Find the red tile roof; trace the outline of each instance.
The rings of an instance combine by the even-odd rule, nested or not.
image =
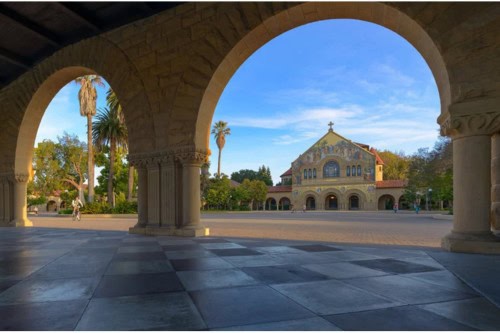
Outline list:
[[[291,168],[288,170],[279,177],[288,176],[292,176],[292,168]]]
[[[370,152],[374,154],[376,158],[376,164],[379,165],[384,165],[384,163],[382,159],[380,157],[377,152],[373,147],[372,149],[371,147]]]
[[[292,186],[269,186],[268,189],[268,193],[289,192],[293,191],[292,190]]]
[[[407,181],[405,180],[385,180],[383,181],[377,181],[376,184],[376,188],[402,188],[406,186],[407,185]]]

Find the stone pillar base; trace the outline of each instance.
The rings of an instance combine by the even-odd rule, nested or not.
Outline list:
[[[189,237],[194,237],[209,236],[209,228],[200,227],[194,228],[177,228],[155,227],[141,227],[135,226],[128,229],[130,234],[139,234],[149,236],[166,236]]]
[[[13,221],[10,223],[14,226],[15,225],[17,227],[33,227],[33,222],[28,219],[18,219]]]
[[[473,253],[484,254],[500,254],[500,238],[490,233],[474,234],[463,234],[452,232],[443,238],[441,242],[441,247],[446,250],[453,252]]]

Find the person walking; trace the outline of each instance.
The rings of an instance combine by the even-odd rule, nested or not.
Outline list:
[[[394,213],[397,213],[398,209],[398,203],[395,203],[393,207]]]

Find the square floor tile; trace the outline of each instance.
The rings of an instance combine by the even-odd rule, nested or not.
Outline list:
[[[5,290],[11,287],[21,281],[22,280],[15,280],[2,278],[0,275],[0,293]]]
[[[210,256],[206,258],[180,259],[169,260],[176,271],[208,270],[217,269],[229,269],[234,267],[231,264],[224,260],[220,258],[215,257],[211,258]]]
[[[428,311],[431,311],[439,315],[453,320],[480,330],[493,331],[500,331],[500,309],[483,297],[471,299],[423,305],[418,306]]]
[[[239,244],[248,248],[260,247],[258,248],[265,247],[273,247],[278,246],[278,244],[270,242],[260,241],[248,241],[244,242],[236,241],[234,242]]]
[[[256,250],[262,253],[274,255],[283,254],[302,254],[305,252],[304,251],[294,248],[287,246],[272,246],[268,247],[260,247],[256,248]]]
[[[119,248],[117,252],[120,253],[132,253],[151,252],[163,252],[162,248],[158,245],[155,245],[151,246],[123,246]]]
[[[107,269],[105,274],[108,275],[134,274],[155,273],[159,273],[172,272],[173,269],[170,263],[166,260],[152,260],[150,261],[115,261],[110,264]]]
[[[337,251],[323,252],[316,254],[319,256],[328,259],[328,262],[335,262],[350,261],[367,260],[376,259],[380,259],[379,257],[362,253],[346,250],[341,251]]]
[[[87,300],[77,300],[73,301],[48,302],[38,303],[0,306],[0,331],[70,331],[74,330],[89,301]]]
[[[84,299],[90,299],[99,282],[99,278],[80,278],[78,279],[59,279],[55,280],[33,279],[24,280],[11,287],[0,294],[0,305],[5,305],[42,302],[61,301]]]
[[[156,240],[137,240],[139,241],[128,242],[120,241],[119,245],[120,244],[123,247],[139,246],[142,247],[155,246],[160,246]]]
[[[377,270],[383,271],[387,273],[400,274],[413,273],[424,272],[437,271],[438,269],[434,267],[408,262],[400,260],[392,259],[376,259],[372,260],[353,261],[350,263]]]
[[[266,286],[248,286],[244,287],[223,289],[214,289],[190,292],[194,302],[205,320],[209,328],[218,328],[270,322],[271,321],[281,321],[312,317],[311,313],[286,297]]]
[[[397,275],[390,275],[386,276],[376,277],[358,279],[346,280],[347,283],[376,294],[409,304],[417,304],[447,301],[475,297],[475,295],[442,287],[441,286]]]
[[[290,247],[304,251],[309,252],[317,252],[336,251],[342,251],[341,249],[333,247],[322,245],[310,244],[312,245],[298,245],[290,246]]]
[[[199,250],[203,250],[203,249],[200,245],[191,243],[189,244],[169,245],[162,245],[162,250],[167,252],[172,251],[185,251],[190,250],[188,251]]]
[[[165,259],[167,258],[164,252],[141,252],[137,253],[116,253],[113,258],[113,261],[133,261],[137,260],[146,261],[154,261],[158,260]]]
[[[371,269],[345,262],[336,262],[338,263],[316,264],[303,265],[303,267],[315,272],[317,272],[336,279],[347,279],[387,275],[387,273],[380,271]]]
[[[241,245],[234,243],[228,242],[224,242],[226,243],[210,243],[200,244],[202,247],[208,250],[217,249],[245,249],[245,247]]]
[[[225,331],[336,331],[341,330],[330,322],[320,317],[311,317],[311,318],[283,321],[263,323],[264,324],[258,324],[242,326],[235,326],[227,328],[221,328],[218,330]]]
[[[441,331],[446,330],[459,331],[472,330],[472,328],[461,324],[457,322],[418,308],[413,306],[403,306],[377,310],[327,316],[325,318],[344,330],[355,331]]]
[[[270,266],[283,264],[282,260],[271,255],[255,255],[251,256],[230,256],[224,257],[224,260],[230,263],[236,267],[247,267]]]
[[[183,251],[178,251],[166,252],[166,255],[168,259],[190,259],[197,258],[216,257],[214,256],[216,255],[209,251],[205,250],[187,250]]]
[[[242,268],[240,269],[257,280],[267,284],[293,283],[324,280],[329,279],[329,277],[295,265],[281,265],[277,266],[253,267]]]
[[[94,298],[96,298],[127,296],[180,291],[184,290],[183,287],[175,273],[161,273],[157,274],[148,274],[126,275],[114,275],[104,276],[98,286],[94,294]]]
[[[66,256],[58,259],[38,270],[31,276],[35,278],[52,279],[89,277],[100,276],[104,273],[111,259],[96,258],[87,256]]]
[[[238,286],[259,284],[260,283],[240,270],[236,269],[225,269],[223,270],[191,271],[185,271],[177,272],[177,274],[182,283],[188,291],[199,290],[214,288],[226,288]]]
[[[302,283],[272,285],[271,287],[305,307],[319,315],[325,315],[369,310],[397,306],[402,304],[399,302],[361,290],[352,287],[342,282],[334,280]]]
[[[228,243],[228,241],[224,239],[218,238],[199,238],[194,240],[195,242],[200,244],[215,243]]]
[[[198,311],[191,300],[188,294],[184,292],[174,292],[163,294],[130,296],[111,298],[100,298],[91,300],[76,329],[87,331],[114,331],[137,330],[169,330],[178,331],[185,330],[190,331],[206,329],[206,327]]]
[[[474,290],[469,287],[454,275],[446,270],[439,270],[441,271],[428,272],[407,274],[403,275],[406,277],[411,278],[430,283],[435,284],[447,288],[465,292],[471,294],[477,294]]]
[[[229,248],[225,249],[215,249],[211,250],[211,252],[219,256],[227,257],[228,256],[249,256],[256,255],[260,255],[264,254],[257,251],[245,248]]]

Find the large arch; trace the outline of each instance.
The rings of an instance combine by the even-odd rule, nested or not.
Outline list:
[[[154,128],[149,109],[149,103],[146,92],[134,66],[127,58],[123,52],[111,43],[100,37],[96,37],[63,49],[47,59],[32,70],[23,75],[1,92],[3,96],[9,96],[9,102],[3,105],[1,114],[10,114],[9,125],[19,130],[13,135],[8,130],[0,134],[0,140],[2,144],[0,155],[3,161],[0,172],[9,176],[13,180],[14,194],[14,224],[27,226],[32,225],[26,214],[26,184],[32,159],[35,139],[39,125],[48,105],[57,92],[65,85],[81,75],[98,74],[104,77],[116,93],[122,106],[129,134],[129,149],[131,154],[154,149]]]
[[[420,25],[401,10],[384,3],[303,3],[294,4],[275,14],[267,12],[268,17],[257,24],[238,40],[232,48],[218,60],[216,69],[210,77],[194,68],[184,75],[191,78],[197,77],[196,82],[209,82],[200,103],[196,124],[195,145],[201,148],[205,148],[209,146],[210,126],[216,105],[226,85],[239,67],[249,57],[259,48],[277,36],[289,30],[308,23],[328,19],[346,18],[366,21],[380,25],[389,29],[401,36],[416,48],[425,60],[430,68],[436,81],[440,96],[441,106],[441,115],[447,114],[451,99],[451,87],[447,68],[442,55],[432,38]],[[192,57],[196,59],[201,57],[206,48],[202,48]],[[176,99],[185,99],[186,95],[180,91]]]

